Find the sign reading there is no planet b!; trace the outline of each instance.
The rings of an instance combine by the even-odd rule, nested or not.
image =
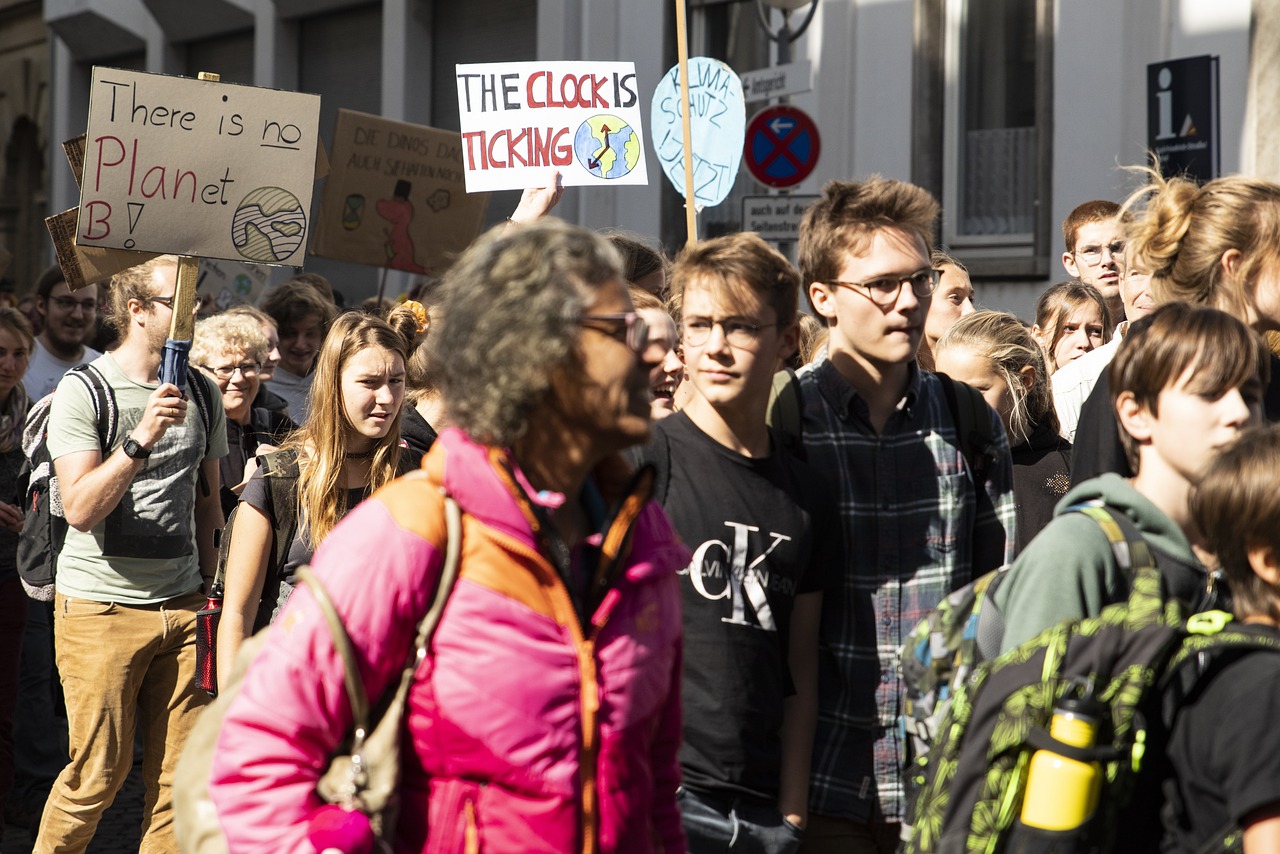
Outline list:
[[[267,264],[299,266],[303,265],[315,173],[320,99],[315,95],[100,67],[93,68],[89,117],[76,244],[86,246],[199,256]]]

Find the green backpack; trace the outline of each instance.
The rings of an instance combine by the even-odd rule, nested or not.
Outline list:
[[[1156,817],[1141,811],[1127,812],[1141,783],[1152,708],[1165,720],[1164,700],[1169,687],[1202,677],[1207,662],[1221,661],[1224,653],[1263,649],[1280,653],[1280,639],[1231,624],[1231,615],[1212,611],[1188,617],[1182,604],[1164,597],[1160,575],[1147,559],[1135,559],[1129,600],[1105,608],[1098,617],[1062,623],[992,661],[979,664],[955,692],[931,750],[906,771],[916,792],[907,817],[913,834],[906,844],[906,854],[995,854],[1006,851],[1092,851],[1127,850],[1127,833],[1150,833]],[[1082,828],[1051,833],[1026,827],[1018,821],[1031,757],[1037,748],[1048,746],[1058,752],[1101,763],[1102,791],[1095,814]],[[1082,750],[1056,742],[1047,732],[1055,706],[1085,683],[1103,708],[1095,747]],[[1239,841],[1239,834],[1224,833],[1222,850]]]
[[[956,692],[979,663],[998,655],[1004,630],[1003,616],[991,600],[1008,575],[1009,565],[987,573],[947,596],[916,626],[899,652],[898,667],[903,686],[901,723],[904,731],[905,765],[909,766],[929,753]],[[1069,507],[1067,512],[1079,512],[1096,521],[1109,542],[1117,566],[1126,577],[1132,577],[1138,565],[1154,568],[1154,561],[1144,539],[1127,517],[1116,517],[1100,502],[1084,502]]]

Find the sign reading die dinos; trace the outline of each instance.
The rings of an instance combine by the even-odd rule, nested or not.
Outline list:
[[[302,266],[315,171],[320,96],[100,67],[94,67],[76,245],[193,255],[269,264]]]

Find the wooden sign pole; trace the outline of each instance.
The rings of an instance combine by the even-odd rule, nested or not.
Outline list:
[[[688,68],[687,17],[685,0],[676,0],[678,59],[680,86],[685,184],[685,200],[687,235],[687,246],[697,242],[696,207],[695,197]]]
[[[170,331],[164,347],[159,379],[163,383],[172,383],[182,390],[185,386],[189,352],[193,341],[197,290],[199,258],[194,256],[179,256],[177,279],[173,302]],[[203,81],[220,82],[220,74],[200,72],[196,78]]]

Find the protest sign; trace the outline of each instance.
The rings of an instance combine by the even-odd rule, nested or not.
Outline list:
[[[197,296],[202,316],[223,311],[234,306],[243,304],[254,305],[267,286],[270,276],[270,268],[263,265],[209,258],[200,258],[197,277]]]
[[[332,162],[312,231],[311,253],[325,257],[422,274],[441,273],[480,232],[488,196],[466,194],[460,134],[391,120],[355,111],[339,110],[334,132]]]
[[[633,62],[517,62],[456,65],[456,75],[467,192],[474,192],[546,186],[550,175],[558,169],[564,186],[647,184],[642,118]]]
[[[741,162],[746,121],[744,97],[740,78],[730,67],[719,61],[705,57],[693,57],[688,60],[691,133],[694,174],[695,203],[699,208],[715,206],[724,201],[732,188]],[[651,129],[653,144],[660,165],[679,193],[685,193],[684,158],[681,122],[679,65],[665,74],[656,88],[651,105]]]
[[[318,140],[319,96],[108,68],[94,67],[91,86],[89,120],[84,156],[85,169],[76,242],[79,247],[113,248],[301,266],[304,256]]]

